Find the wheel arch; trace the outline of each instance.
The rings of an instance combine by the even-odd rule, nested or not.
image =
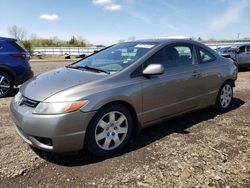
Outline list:
[[[140,126],[137,115],[135,108],[130,103],[126,101],[120,100],[114,100],[116,101],[109,102],[102,106],[101,108],[103,108],[109,105],[118,104],[119,104],[127,108],[131,114],[131,115],[133,119],[133,125],[134,125],[133,129],[132,136],[135,136],[140,130],[141,129]]]
[[[136,136],[140,131],[141,129],[140,123],[139,123],[136,111],[135,109],[129,102],[121,100],[114,100],[116,101],[111,101],[106,103],[101,106],[97,112],[92,118],[90,121],[91,122],[96,116],[98,112],[99,111],[104,108],[106,108],[106,107],[111,105],[118,104],[123,106],[128,109],[131,115],[133,120],[133,124],[132,137]],[[90,124],[92,123],[90,123],[88,123]]]
[[[223,85],[227,82],[229,82],[234,88],[235,86],[235,80],[231,79],[227,79],[222,85]]]
[[[225,80],[221,86],[219,90],[216,98],[215,109],[217,109],[217,111],[221,113],[222,112],[226,112],[228,110],[228,106],[225,108],[221,107],[220,100],[220,94],[222,89],[224,85],[229,83],[232,87],[232,88],[235,87],[235,80],[228,78],[230,79]],[[232,96],[231,96],[233,99],[233,88],[232,91]],[[230,103],[229,106],[230,108]],[[232,99],[231,100],[232,102]]]
[[[13,71],[7,67],[3,66],[0,65],[0,71],[5,72],[7,74],[13,79],[14,85],[16,85],[16,79],[15,75]]]

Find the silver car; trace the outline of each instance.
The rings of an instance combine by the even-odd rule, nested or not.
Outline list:
[[[233,88],[237,75],[237,68],[233,61],[222,57],[205,45],[188,39],[158,39],[156,40],[145,40],[122,43],[114,45],[68,66],[47,72],[33,78],[20,87],[20,91],[11,102],[10,109],[17,133],[29,144],[39,149],[60,152],[80,150],[85,147],[95,155],[107,155],[112,154],[122,149],[134,133],[142,128],[185,113],[210,106],[216,106],[219,111],[227,110],[230,106],[233,95]]]
[[[238,67],[243,69],[246,68],[250,68],[250,44],[246,44],[242,45],[239,45],[233,46],[229,49],[227,53],[234,59],[237,61]]]

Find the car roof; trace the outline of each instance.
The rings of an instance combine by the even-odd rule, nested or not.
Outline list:
[[[245,43],[243,44],[236,44],[231,47],[232,48],[238,48],[244,46],[249,46],[250,44],[250,43]]]
[[[16,41],[16,39],[4,37],[0,37],[0,41],[8,41],[6,42]]]
[[[157,39],[147,39],[132,41],[135,42],[150,43],[150,42],[154,43],[154,42],[159,44],[156,45],[167,45],[173,43],[186,43],[199,46],[205,48],[205,49],[211,51],[209,50],[213,50],[207,46],[197,41],[193,40],[190,38],[161,38]]]
[[[184,42],[191,41],[191,39],[187,38],[158,38],[154,39],[148,39],[136,40],[132,42],[153,42],[162,43],[173,42],[177,42],[181,41]]]

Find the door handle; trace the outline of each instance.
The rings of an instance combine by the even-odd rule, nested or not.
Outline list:
[[[200,73],[196,70],[194,72],[193,70],[192,77],[198,78],[201,77],[202,74]]]

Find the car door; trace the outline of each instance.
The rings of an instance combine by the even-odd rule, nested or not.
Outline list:
[[[250,45],[249,45],[247,46],[246,47],[246,63],[248,63],[249,65],[250,61]]]
[[[224,64],[219,63],[218,60],[214,54],[210,51],[202,47],[198,46],[196,46],[198,59],[198,70],[201,75],[203,82],[204,85],[202,94],[200,97],[201,107],[203,107],[215,104],[216,96],[217,98],[217,93],[221,86],[223,82],[224,82],[223,77],[221,74],[221,70],[224,70],[226,65]]]
[[[239,51],[236,56],[237,58],[237,62],[240,64],[245,64],[249,62],[250,58],[249,56],[250,56],[249,52],[247,52],[247,50],[246,46],[241,46],[239,49]]]
[[[161,64],[164,66],[165,70],[164,74],[160,75],[156,75],[146,78],[142,81],[143,109],[143,122],[146,123],[162,118],[173,116],[177,114],[197,108],[199,106],[200,102],[199,96],[201,95],[204,86],[202,83],[202,79],[197,69],[197,60],[196,53],[195,49],[193,45],[188,43],[177,43],[175,44],[166,46],[160,50],[156,53],[144,63],[144,67],[150,64]]]

